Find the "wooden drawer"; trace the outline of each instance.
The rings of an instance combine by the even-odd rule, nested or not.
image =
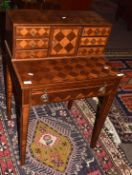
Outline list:
[[[14,58],[17,59],[29,59],[38,58],[42,58],[47,57],[48,51],[47,49],[39,49],[41,50],[38,49],[36,50],[17,50],[15,53]]]
[[[110,32],[111,32],[111,28],[109,27],[84,27],[82,34],[82,36],[109,36]]]
[[[15,33],[16,33],[16,37],[19,38],[27,38],[32,37],[30,38],[37,37],[49,37],[50,31],[50,27],[46,26],[35,26],[29,25],[31,26],[16,26]]]
[[[92,87],[75,88],[73,89],[67,88],[69,89],[64,89],[57,91],[49,91],[44,89],[42,90],[37,91],[32,94],[32,105],[47,103],[53,102],[70,101],[68,100],[80,99],[88,97],[101,96],[105,95],[107,92],[107,95],[112,92],[111,91],[112,85],[107,86],[106,87],[104,83],[102,86]]]
[[[50,56],[66,56],[75,55],[77,50],[78,42],[80,33],[80,29],[82,28],[75,26],[70,26],[60,27],[56,26],[58,27],[53,27],[51,30],[51,36],[50,40],[51,38],[50,45]]]
[[[107,39],[107,37],[82,37],[80,41],[80,46],[93,46],[102,45],[102,46],[106,45]]]
[[[80,47],[78,50],[78,55],[80,56],[84,56],[97,55],[102,55],[104,53],[104,49],[106,48],[103,47]]]
[[[37,49],[48,48],[48,44],[49,40],[48,38],[43,38],[45,39],[16,39],[15,48],[18,49]]]

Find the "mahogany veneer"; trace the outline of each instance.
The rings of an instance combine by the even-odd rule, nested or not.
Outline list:
[[[11,106],[12,92],[14,93],[18,114],[20,138],[20,156],[21,164],[25,164],[26,145],[29,115],[30,106],[33,105],[54,102],[69,101],[68,108],[71,108],[72,100],[96,96],[102,99],[99,106],[99,110],[96,118],[91,141],[91,147],[95,146],[100,132],[103,126],[106,117],[115,95],[121,76],[114,71],[105,60],[103,55],[105,46],[111,29],[111,25],[93,12],[67,12],[69,13],[49,11],[43,13],[39,11],[27,10],[19,11],[9,11],[7,17],[7,39],[5,42],[6,52],[9,53],[5,55],[4,64],[5,79],[6,85],[7,107],[7,111],[9,119],[11,115]]]

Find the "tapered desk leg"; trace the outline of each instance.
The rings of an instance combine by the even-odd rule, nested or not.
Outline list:
[[[21,108],[20,112],[21,110],[20,123],[20,134],[19,132],[20,136],[20,164],[23,165],[25,163],[26,153],[27,136],[28,131],[29,115],[30,108],[29,97],[28,99],[29,95],[28,92],[29,94],[28,90],[26,93],[23,93],[22,98],[22,104]]]
[[[7,65],[5,65],[5,86],[6,100],[7,111],[7,115],[9,120],[11,119],[11,115],[12,101],[12,84],[11,77],[9,69]]]
[[[111,94],[107,96],[105,96],[103,97],[102,104],[100,104],[99,109],[97,113],[97,116],[96,117],[94,126],[90,145],[93,149],[96,145],[96,143],[98,139],[100,133],[103,126],[108,113],[113,101],[115,95],[111,95]]]

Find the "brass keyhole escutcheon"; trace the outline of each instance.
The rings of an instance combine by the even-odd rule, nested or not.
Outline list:
[[[43,103],[44,101],[44,103],[48,102],[49,98],[48,99],[48,94],[47,90],[45,90],[43,95],[40,96],[42,97],[40,97]]]

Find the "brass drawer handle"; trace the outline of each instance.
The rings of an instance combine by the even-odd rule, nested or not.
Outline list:
[[[100,87],[98,91],[99,93],[104,94],[106,93],[106,90],[107,84],[104,84],[104,86]]]
[[[40,97],[43,103],[44,101],[44,103],[48,102],[49,98],[48,99],[48,94],[47,90],[45,90],[43,95]]]

